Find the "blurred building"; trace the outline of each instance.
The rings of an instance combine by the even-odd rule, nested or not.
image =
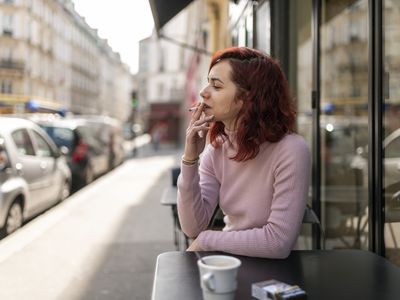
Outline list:
[[[217,49],[227,45],[228,38],[226,29],[227,27],[228,1],[221,1],[199,0],[191,3],[182,10],[160,30],[158,26],[151,36],[141,41],[139,53],[138,96],[142,115],[146,116],[148,132],[159,125],[165,125],[168,130],[164,140],[178,144],[183,141],[186,126],[190,115],[187,109],[195,104],[199,99],[199,92],[201,87],[206,81],[206,75],[210,59],[210,54]],[[163,4],[166,12],[175,7]],[[156,3],[151,3],[154,11]]]
[[[328,0],[261,0],[203,1],[199,0],[169,1],[166,8],[162,0],[150,0],[157,30],[161,39],[163,33],[180,15],[201,3],[207,3],[210,10],[201,23],[209,35],[223,34],[218,39],[223,42],[216,48],[232,45],[245,46],[259,49],[278,59],[288,79],[298,112],[297,125],[298,131],[307,139],[313,156],[313,173],[309,201],[321,219],[325,232],[325,248],[355,248],[368,249],[385,256],[400,265],[400,91],[400,0],[369,1],[365,0],[336,1]],[[228,4],[228,22],[219,22],[219,29],[213,28],[212,15],[217,16],[220,11],[213,4]],[[313,242],[306,247],[319,247],[321,241],[316,230],[311,232],[304,231],[301,236]],[[207,46],[208,51],[215,51],[210,41],[217,41],[209,36]],[[187,27],[197,25],[199,20],[192,16]],[[207,69],[196,68],[205,77]],[[186,82],[199,75],[186,76]],[[187,39],[188,44],[195,45],[194,40]],[[190,63],[185,67],[190,71]],[[193,90],[198,91],[198,83]]]
[[[128,67],[121,62],[119,54],[113,51],[106,41],[98,36],[96,29],[91,28],[75,10],[71,0],[5,0],[0,2],[0,81],[1,85],[0,96],[0,111],[9,113],[23,111],[27,108],[31,110],[65,110],[79,114],[104,114],[124,120],[128,115],[131,88],[131,75]]]

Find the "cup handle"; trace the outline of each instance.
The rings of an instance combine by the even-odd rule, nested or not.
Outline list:
[[[210,291],[214,292],[215,290],[215,286],[214,279],[213,281],[214,275],[211,273],[207,273],[202,276],[202,281],[207,289]]]

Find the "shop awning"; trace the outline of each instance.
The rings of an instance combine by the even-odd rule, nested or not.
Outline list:
[[[170,20],[175,16],[189,4],[194,0],[168,0],[170,1],[162,0],[149,0],[154,20],[155,26],[158,34],[160,29]]]

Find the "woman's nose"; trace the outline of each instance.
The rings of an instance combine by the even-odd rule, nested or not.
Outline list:
[[[199,95],[203,98],[207,98],[209,95],[209,93],[207,91],[207,87],[205,87],[200,91]]]

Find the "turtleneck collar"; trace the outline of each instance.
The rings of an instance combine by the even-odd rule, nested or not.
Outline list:
[[[233,130],[227,129],[225,126],[224,131],[227,136],[227,142],[229,142],[230,146],[234,148],[236,148],[237,143],[236,140],[237,130]]]

